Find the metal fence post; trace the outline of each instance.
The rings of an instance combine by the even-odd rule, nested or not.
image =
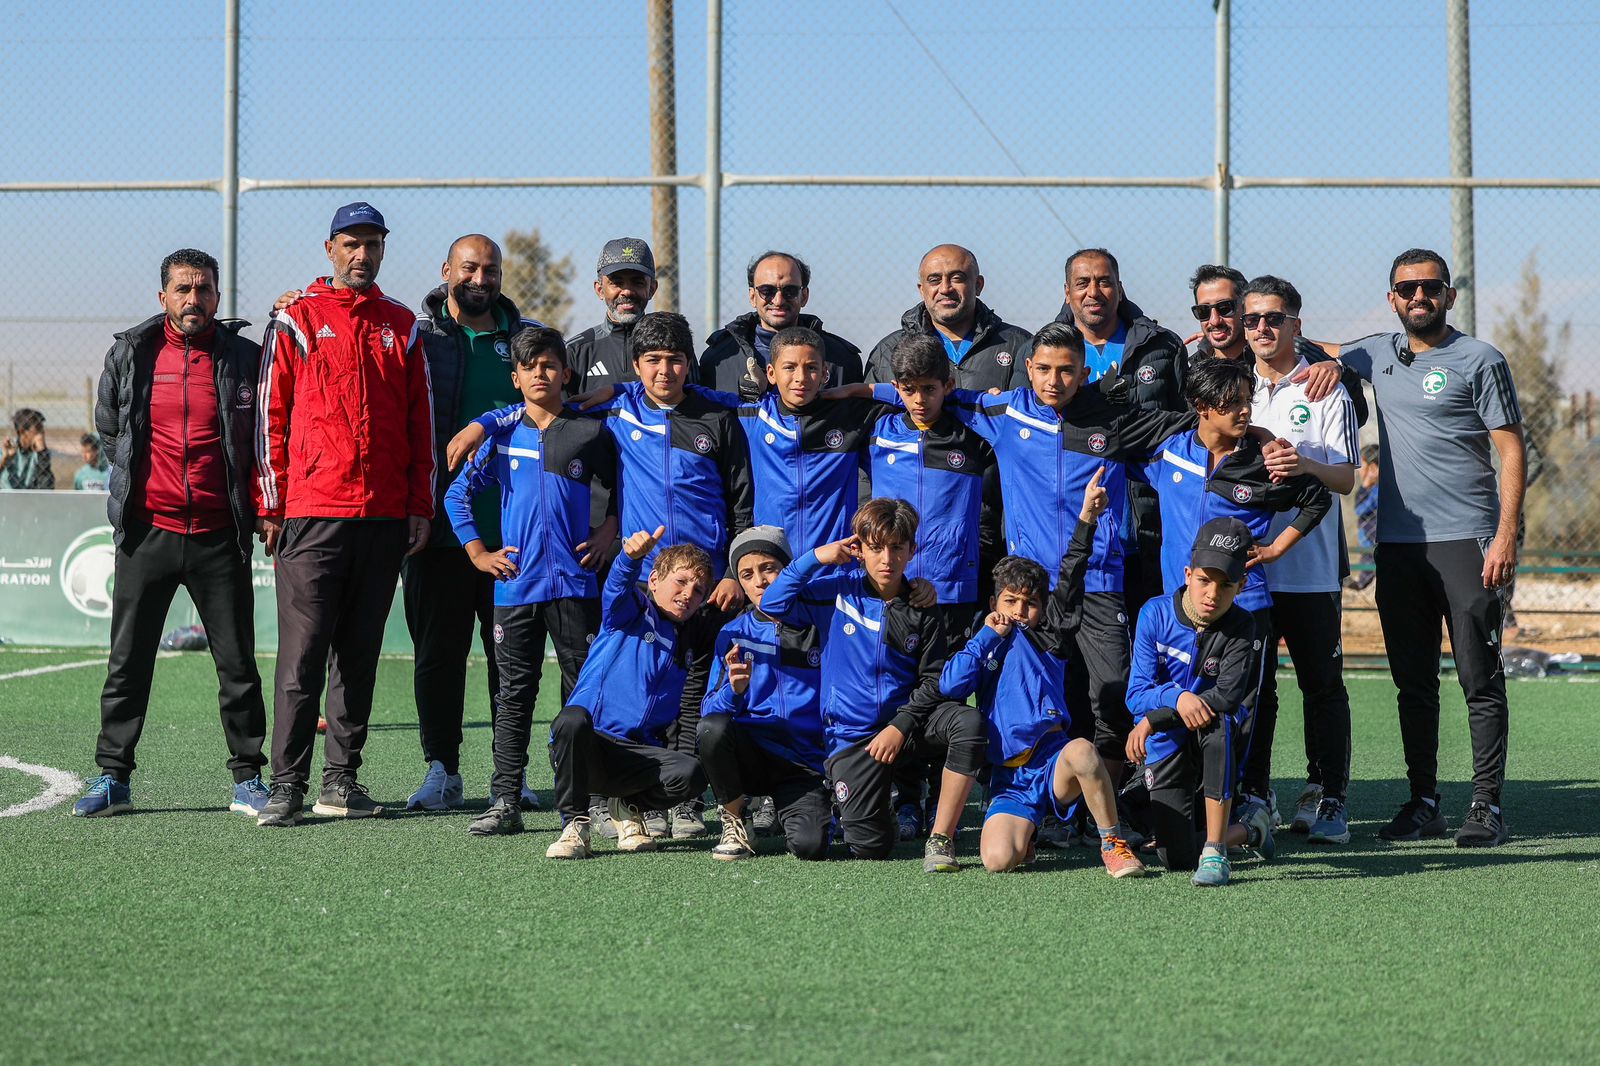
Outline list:
[[[1452,177],[1467,178],[1473,176],[1469,0],[1449,0],[1446,10],[1446,29],[1448,41],[1448,77],[1450,156]],[[1476,335],[1475,293],[1476,287],[1475,251],[1474,188],[1458,187],[1452,190],[1452,278],[1458,293],[1453,313],[1458,328],[1470,335]]]
[[[706,256],[705,269],[706,273],[705,328],[707,334],[721,326],[719,302],[721,197],[723,179],[721,160],[721,104],[722,14],[721,0],[707,0],[706,166],[702,179],[705,194]]]
[[[238,269],[237,224],[239,188],[238,154],[239,94],[239,0],[225,0],[225,76],[223,146],[223,175],[221,185],[223,218],[221,269],[221,317],[237,318]]]
[[[1231,127],[1231,0],[1215,0],[1216,24],[1215,47],[1215,123],[1214,262],[1225,265],[1230,261],[1230,198],[1232,179],[1230,165]]]

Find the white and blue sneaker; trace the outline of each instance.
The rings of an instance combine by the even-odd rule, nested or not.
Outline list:
[[[464,803],[464,787],[460,774],[449,774],[441,761],[434,760],[430,763],[422,785],[409,798],[406,805],[408,810],[418,810],[441,811],[461,807]]]
[[[115,815],[132,808],[130,784],[118,781],[107,773],[91,780],[84,795],[74,806],[71,813],[77,817],[94,817]]]
[[[1202,854],[1196,871],[1192,878],[1192,884],[1201,887],[1221,887],[1229,884],[1230,874],[1230,863],[1225,853],[1207,851]]]
[[[526,812],[538,811],[542,809],[541,801],[536,791],[527,785],[525,775],[520,789],[519,798],[520,810]]]
[[[1270,861],[1275,856],[1275,844],[1273,829],[1276,823],[1270,807],[1267,803],[1257,798],[1248,803],[1240,819],[1249,834],[1246,846],[1255,849],[1262,859]]]
[[[1343,801],[1333,797],[1326,797],[1319,804],[1316,817],[1309,830],[1308,840],[1312,843],[1331,844],[1342,844],[1350,842],[1350,833],[1347,812]]]
[[[266,806],[270,793],[259,775],[251,779],[234,785],[230,811],[258,817]]]

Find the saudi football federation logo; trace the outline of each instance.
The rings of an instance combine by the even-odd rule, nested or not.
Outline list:
[[[60,587],[70,604],[81,613],[94,618],[110,618],[112,613],[112,593],[115,565],[115,547],[112,528],[108,525],[94,528],[82,534],[70,543],[63,554],[59,572]]]
[[[1423,382],[1423,390],[1425,394],[1431,397],[1439,394],[1446,388],[1448,381],[1447,371],[1442,368],[1435,367],[1430,369],[1424,377]]]
[[[1290,409],[1289,416],[1289,421],[1292,426],[1297,428],[1305,426],[1309,420],[1310,415],[1310,411],[1308,406],[1304,404],[1296,404]]]

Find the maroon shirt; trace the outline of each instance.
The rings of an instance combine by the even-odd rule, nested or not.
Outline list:
[[[132,503],[134,514],[159,529],[188,534],[211,532],[233,528],[233,518],[229,501],[212,355],[219,337],[216,326],[200,337],[188,338],[165,321],[164,342],[156,357],[151,391],[149,450],[138,460]]]

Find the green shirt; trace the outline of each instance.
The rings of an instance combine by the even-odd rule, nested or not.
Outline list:
[[[496,326],[495,330],[480,332],[458,322],[467,340],[468,351],[460,396],[460,405],[453,424],[459,429],[475,418],[487,412],[522,402],[522,397],[511,381],[511,362],[509,350],[509,323],[502,307],[496,306],[494,310]],[[484,492],[473,501],[473,516],[486,546],[493,550],[500,547],[500,501],[498,493]]]

